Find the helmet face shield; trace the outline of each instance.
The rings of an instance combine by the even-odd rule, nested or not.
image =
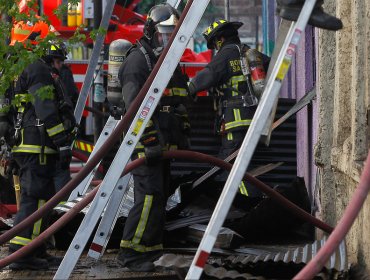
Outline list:
[[[159,23],[155,25],[155,31],[154,36],[155,42],[156,47],[166,47],[173,32],[178,22],[178,18],[174,15],[171,15],[167,20],[160,22]]]
[[[150,43],[153,48],[161,48],[165,47],[168,43],[169,39],[175,28],[177,24],[179,19],[179,15],[176,9],[168,4],[158,4],[151,9],[148,13],[147,21],[144,27],[144,34],[146,38],[150,41]]]
[[[169,26],[157,25],[156,27],[156,31],[154,35],[155,43],[156,47],[166,47],[173,32],[175,28],[175,25]]]

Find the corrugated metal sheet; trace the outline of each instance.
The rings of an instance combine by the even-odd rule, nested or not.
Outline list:
[[[171,254],[166,254],[159,259],[155,263],[156,267],[163,269],[164,268],[168,270],[172,270],[176,272],[180,279],[184,279],[192,261],[192,257],[188,256],[179,255]],[[228,270],[222,267],[215,267],[207,263],[204,269],[204,274],[208,276],[207,279],[210,277],[218,279],[235,279],[258,280],[262,280],[266,278],[253,276],[252,274],[246,273],[241,273],[237,271],[233,270]]]
[[[300,264],[307,264],[317,253],[320,249],[326,243],[326,239],[321,240],[316,240],[313,244],[308,244],[302,247],[299,247],[287,250],[275,251],[269,252],[267,247],[264,252],[260,250],[247,249],[245,256],[231,256],[226,259],[226,261],[231,267],[237,266],[241,267],[245,265],[252,264],[259,262],[282,262],[287,264],[291,263]],[[339,247],[333,255],[325,266],[328,270],[345,271],[349,270],[346,247],[345,242],[342,242]],[[236,251],[240,252],[239,253],[243,252],[243,248]]]
[[[270,146],[267,147],[262,144],[258,145],[249,168],[252,169],[265,164],[270,163],[284,162],[283,165],[270,172],[259,177],[264,182],[272,186],[280,184],[288,184],[296,177],[297,171],[296,146],[296,118],[293,116],[279,127],[273,131]],[[200,97],[197,102],[188,106],[190,122],[192,126],[191,143],[191,150],[204,153],[215,156],[217,155],[220,148],[220,137],[214,134],[214,125],[215,113],[213,107],[213,101],[211,97]],[[207,164],[193,162],[177,161],[172,164],[172,173],[174,176],[188,174],[192,172],[201,174],[207,171],[212,167]],[[283,116],[295,103],[295,99],[279,99],[276,118]]]
[[[311,244],[307,244],[299,247],[293,246],[259,246],[256,248],[245,248],[234,250],[235,255],[227,255],[233,250],[216,250],[216,254],[212,254],[205,268],[204,273],[209,276],[219,279],[289,279],[287,278],[280,278],[282,274],[293,276],[318,253],[321,247],[325,244],[326,240],[318,240]],[[338,277],[347,273],[349,269],[345,242],[341,242],[340,246],[327,263],[324,270],[321,275],[325,280],[329,274],[332,279],[343,279]],[[187,271],[190,266],[192,260],[192,256],[186,256],[171,254],[167,254],[155,263],[158,267],[170,268],[183,274]],[[219,256],[224,253],[225,257]],[[275,275],[273,271],[277,271]]]

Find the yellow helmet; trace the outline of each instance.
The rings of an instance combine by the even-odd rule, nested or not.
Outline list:
[[[203,33],[204,38],[207,42],[207,46],[210,50],[214,48],[214,39],[219,36],[221,32],[222,32],[226,29],[233,29],[236,31],[244,24],[241,22],[230,22],[226,20],[222,19],[221,19],[212,23]]]

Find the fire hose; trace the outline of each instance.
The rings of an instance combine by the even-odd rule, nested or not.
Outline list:
[[[322,268],[327,262],[330,257],[335,251],[339,245],[345,238],[355,220],[359,213],[365,201],[370,190],[370,154],[369,152],[361,177],[360,182],[354,194],[343,215],[338,224],[333,231],[325,244],[319,251],[315,257],[302,269],[300,273],[296,275],[293,279],[297,280],[302,279],[310,279],[314,277]]]
[[[109,151],[114,147],[115,143],[119,140],[123,133],[127,131],[134,117],[139,109],[141,104],[150,88],[153,81],[158,72],[160,67],[174,40],[194,0],[189,0],[186,5],[176,26],[171,36],[167,45],[162,53],[145,83],[135,99],[134,100],[128,110],[112,133],[106,140],[100,149],[96,153],[76,175],[73,179],[66,184],[63,188],[41,208],[36,211],[27,218],[0,236],[0,245],[3,244],[25,229],[30,226],[49,212],[61,201],[78,186],[78,185],[94,168]]]
[[[23,257],[42,244],[45,240],[68,222],[93,200],[95,195],[98,190],[97,186],[85,197],[47,229],[27,245],[18,250],[4,259],[0,260],[0,268],[4,267],[15,261],[19,258]],[[259,180],[245,173],[244,179],[253,184],[272,198],[279,202],[283,206],[302,219],[311,223],[317,227],[328,233],[332,232],[333,228],[309,214],[291,202],[279,193]],[[197,152],[189,151],[170,151],[164,153],[163,157],[166,159],[173,158],[179,158],[189,160],[194,160],[211,164],[230,171],[233,165],[218,158]],[[144,158],[135,160],[126,166],[123,175],[131,171],[141,165],[145,162]]]

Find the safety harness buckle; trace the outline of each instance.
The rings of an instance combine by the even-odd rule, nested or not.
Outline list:
[[[173,106],[162,106],[162,109],[159,111],[169,113],[173,111],[171,111],[172,107]]]
[[[40,127],[44,125],[44,124],[40,119],[36,119],[35,127],[36,125],[36,127]]]

